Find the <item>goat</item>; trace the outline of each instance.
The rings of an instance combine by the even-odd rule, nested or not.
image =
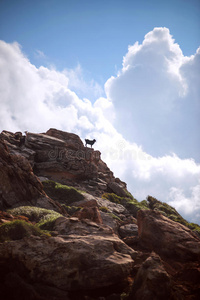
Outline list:
[[[87,144],[91,145],[92,148],[92,145],[97,141],[95,139],[91,140],[87,139],[85,139],[86,144],[85,145],[87,148]]]

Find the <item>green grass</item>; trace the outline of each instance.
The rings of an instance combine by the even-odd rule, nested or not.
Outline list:
[[[8,210],[9,213],[15,216],[21,215],[26,217],[32,222],[33,222],[37,223],[37,227],[41,228],[41,229],[50,231],[53,230],[53,227],[56,219],[62,215],[52,210],[45,209],[36,207],[26,206],[21,206],[23,207],[19,207],[12,209]]]
[[[104,193],[102,196],[102,198],[110,201],[117,204],[120,204],[123,198],[123,197],[118,196],[114,193]]]
[[[110,212],[110,211],[107,207],[103,206],[99,207],[99,210],[106,213]]]
[[[74,188],[75,187],[70,187],[66,185],[61,184],[50,180],[46,181],[44,181],[43,184],[44,190],[48,196],[54,200],[59,202],[62,204],[70,205],[71,203],[83,200],[84,198],[83,192]]]
[[[39,236],[43,235],[50,236],[50,235],[46,233],[36,226],[23,220],[13,220],[15,221],[7,222],[0,226],[0,242],[2,242],[14,240],[18,240],[31,235]]]
[[[104,193],[102,196],[103,199],[106,199],[114,203],[123,205],[136,219],[138,210],[143,209],[149,209],[147,203],[147,201],[143,201],[141,202],[137,201],[131,194],[131,197],[122,197],[115,195],[117,194],[111,193]]]

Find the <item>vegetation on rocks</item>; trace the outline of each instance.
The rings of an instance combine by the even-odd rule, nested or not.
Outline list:
[[[104,206],[99,207],[99,210],[103,212],[108,213],[110,212],[108,208]]]
[[[147,196],[147,203],[150,209],[159,211],[161,213],[165,216],[174,221],[179,223],[200,234],[200,227],[198,224],[190,223],[183,218],[176,210],[175,208],[164,202],[162,202],[151,196]]]
[[[117,204],[120,204],[123,198],[119,196],[118,196],[114,193],[104,193],[102,196],[102,198],[110,201]]]
[[[162,202],[151,196],[147,196],[147,199],[140,202],[135,199],[130,193],[128,197],[121,197],[117,195],[114,193],[104,193],[102,196],[103,199],[106,199],[114,203],[123,205],[126,208],[131,212],[134,217],[137,217],[137,212],[141,209],[150,209],[158,211],[165,216],[174,221],[180,223],[185,226],[197,233],[200,234],[200,227],[198,224],[192,223],[187,222],[176,210],[175,208],[164,202]],[[105,209],[104,212],[106,212]]]
[[[68,206],[64,204],[62,204],[62,207],[64,207],[68,214],[71,215],[72,215],[78,211],[81,210],[81,207],[74,206],[72,205],[73,206]]]
[[[45,230],[49,230],[49,231],[53,229],[53,226],[56,219],[62,215],[52,210],[45,209],[37,207],[25,206],[23,206],[12,209],[8,210],[9,213],[15,216],[17,216],[21,215],[26,217],[32,222],[33,222],[37,223],[37,227],[42,229]]]
[[[48,181],[44,181],[43,184],[44,190],[48,196],[54,200],[66,205],[69,205],[74,202],[83,200],[84,198],[82,192],[72,187],[70,187],[66,185],[61,184],[51,180],[46,180]]]
[[[49,235],[46,233],[36,226],[35,226],[32,224],[22,220],[13,220],[15,221],[7,222],[0,226],[0,242],[3,242],[13,240],[18,240],[31,235],[39,236],[44,235]]]
[[[136,219],[138,210],[143,209],[149,209],[147,203],[144,201],[140,202],[138,201],[131,195],[133,197],[122,197],[115,195],[117,194],[111,193],[104,193],[102,196],[103,199],[106,199],[114,203],[123,205]]]

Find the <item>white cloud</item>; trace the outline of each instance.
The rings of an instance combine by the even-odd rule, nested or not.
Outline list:
[[[69,88],[75,91],[79,97],[90,98],[88,99],[94,100],[103,95],[103,90],[101,86],[96,82],[92,79],[86,81],[84,77],[87,77],[80,64],[79,64],[73,69],[64,69],[63,74],[67,75],[66,76],[69,80]]]
[[[84,73],[80,68],[58,72],[55,68],[35,67],[22,52],[20,45],[16,43],[10,44],[0,41],[0,130],[23,131],[43,132],[51,127],[79,134],[83,140],[85,137],[97,139],[95,147],[102,152],[102,158],[114,172],[116,176],[127,182],[129,189],[138,200],[144,200],[148,194],[154,196],[160,200],[168,202],[174,206],[186,219],[199,222],[200,209],[199,205],[200,199],[199,190],[200,166],[191,158],[180,159],[179,150],[183,147],[189,154],[192,146],[196,150],[194,146],[195,136],[194,128],[197,129],[197,117],[199,105],[199,85],[198,78],[199,50],[193,57],[184,57],[178,45],[174,41],[166,28],[158,28],[147,34],[141,46],[137,43],[129,48],[128,53],[124,56],[122,69],[118,73],[117,77],[111,77],[105,84],[106,97],[100,97],[93,103],[87,98],[80,99],[76,93],[80,83],[82,94],[89,88],[84,78]],[[91,81],[91,88],[90,92],[94,97],[95,84]],[[188,148],[183,139],[188,139]],[[177,145],[173,148],[174,139]],[[97,98],[102,93],[97,94]]]
[[[106,82],[105,87],[107,96],[114,104],[116,111],[116,120],[115,127],[130,141],[142,145],[147,152],[155,156],[162,156],[174,152],[183,158],[192,157],[200,161],[199,151],[200,145],[200,138],[197,134],[197,129],[200,124],[199,112],[200,78],[199,72],[200,66],[200,50],[192,57],[184,57],[178,44],[175,43],[167,28],[156,28],[147,34],[142,44],[135,43],[133,46],[129,46],[128,53],[124,56],[122,69],[118,73],[117,77],[112,77]]]
[[[37,49],[34,54],[37,59],[46,59],[46,56],[43,51]]]

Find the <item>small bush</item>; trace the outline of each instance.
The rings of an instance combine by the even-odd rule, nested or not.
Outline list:
[[[129,212],[131,214],[132,214],[136,219],[138,210],[143,209],[149,209],[147,205],[146,201],[142,203],[142,202],[137,201],[133,196],[130,198],[124,197],[120,197],[113,193],[104,193],[102,196],[103,199],[106,199],[117,204],[120,204],[124,206]]]
[[[37,223],[41,221],[43,219],[47,218],[48,214],[49,215],[56,217],[60,217],[61,215],[55,211],[42,208],[30,206],[19,206],[21,207],[14,208],[7,211],[9,213],[15,216],[21,215],[27,217],[31,222],[35,222]]]
[[[44,190],[48,196],[54,200],[59,202],[62,204],[70,205],[71,203],[83,200],[84,199],[83,192],[82,192],[78,190],[73,187],[68,187],[70,186],[65,185],[49,180],[48,181],[44,181],[43,184]]]
[[[146,207],[148,207],[148,204],[146,200],[143,200],[139,203],[142,203],[140,204]]]
[[[38,223],[37,224],[37,226],[42,229],[45,230],[53,230],[53,227],[56,219],[62,215],[52,210],[45,209],[36,207],[27,206],[23,206],[21,207],[15,208],[7,211],[14,216],[21,215],[25,216],[32,222]]]
[[[19,220],[13,220],[15,221],[8,222],[0,226],[0,242],[10,241],[11,240],[18,240],[31,235],[41,236],[42,235],[47,235],[47,233],[45,233],[38,228],[38,227],[26,222],[27,221]]]
[[[102,198],[110,201],[117,204],[120,204],[123,198],[124,197],[117,196],[116,194],[112,193],[104,193],[102,196]]]
[[[110,212],[110,211],[107,207],[103,206],[99,207],[99,210],[106,213]]]
[[[125,192],[128,198],[134,199],[133,195],[131,193],[124,189]]]

